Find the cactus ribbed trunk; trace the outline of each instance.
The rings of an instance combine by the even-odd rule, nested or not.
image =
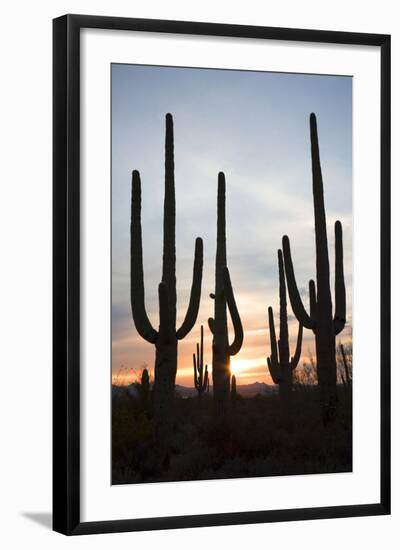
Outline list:
[[[316,253],[317,295],[315,337],[316,347],[317,369],[321,401],[324,413],[325,423],[335,419],[337,402],[336,375],[336,353],[335,334],[332,313],[332,302],[330,286],[330,272],[325,210],[323,184],[320,161],[316,119],[313,115],[310,121],[310,129],[314,207]]]
[[[177,366],[177,342],[176,337],[169,341],[166,339],[158,340],[156,345],[155,368],[155,375],[153,389],[154,418],[155,422],[157,440],[160,447],[164,449],[171,429],[173,418],[174,391]]]
[[[316,117],[311,113],[310,120],[310,126],[314,211],[316,254],[316,275],[317,291],[313,281],[309,282],[310,292],[310,315],[306,312],[299,293],[295,279],[288,236],[283,237],[283,248],[285,260],[285,267],[290,299],[294,313],[303,326],[313,330],[315,334],[318,382],[319,387],[323,421],[326,426],[335,421],[337,413],[336,362],[336,347],[335,340],[336,336],[345,326],[346,303],[343,264],[342,226],[338,220],[335,224],[335,313],[333,317],[330,283],[330,272],[323,185],[320,161]]]
[[[217,217],[217,244],[215,268],[215,292],[212,296],[214,300],[214,318],[209,320],[209,326],[213,336],[213,344],[212,349],[213,353],[212,362],[213,393],[216,415],[225,417],[229,412],[231,404],[230,393],[230,381],[231,377],[230,364],[230,356],[239,352],[243,341],[243,329],[235,301],[229,273],[227,266],[226,239],[225,198],[225,176],[221,171],[218,176]],[[227,306],[228,306],[234,329],[234,341],[229,345],[227,318]]]
[[[166,114],[165,152],[165,180],[162,279],[158,289],[159,297],[159,331],[153,328],[147,314],[145,306],[141,219],[141,182],[139,172],[135,170],[132,174],[131,233],[131,302],[133,319],[138,332],[145,340],[154,345],[156,349],[153,394],[154,419],[158,446],[162,457],[166,453],[168,438],[173,418],[173,408],[175,381],[177,369],[177,357],[178,341],[184,338],[194,326],[198,313],[200,300],[203,262],[203,244],[200,238],[196,238],[192,285],[188,308],[181,327],[176,331],[176,303],[177,299],[176,286],[175,218],[174,145],[172,115]]]
[[[335,341],[335,334],[332,327],[321,321],[321,326],[316,328],[315,335],[316,351],[317,367],[318,383],[323,414],[323,420],[325,424],[329,424],[335,421],[337,412],[336,364]]]
[[[173,120],[171,115],[167,113],[166,118],[165,147],[165,180],[164,203],[163,244],[162,279],[167,291],[167,299],[168,317],[166,330],[162,331],[160,327],[158,340],[156,344],[155,375],[153,391],[154,399],[154,411],[157,430],[159,438],[169,431],[172,414],[175,383],[177,368],[177,339],[175,331],[176,319],[176,261],[175,238],[175,221],[176,217],[175,206],[174,154]],[[161,323],[161,311],[160,313],[160,325]]]
[[[223,269],[227,266],[226,245],[225,193],[225,180],[224,175],[220,172],[218,182],[217,213],[217,243],[215,269],[215,288],[214,323],[212,369],[214,402],[218,413],[222,415],[227,412],[230,406],[230,380],[231,376],[230,367],[230,356],[228,352],[228,335],[226,301],[224,290],[223,273]]]

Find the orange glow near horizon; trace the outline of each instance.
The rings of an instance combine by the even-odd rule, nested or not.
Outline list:
[[[266,357],[270,354],[270,346],[268,330],[266,326],[264,330],[249,330],[245,335],[243,346],[238,355],[231,357],[231,375],[235,374],[238,386],[261,382],[273,384],[268,370]],[[113,342],[113,353],[122,359],[118,366],[113,368],[112,375],[112,384],[127,385],[139,380],[143,368],[148,368],[151,379],[154,379],[154,347],[140,339],[136,333],[130,339],[119,342]],[[178,367],[176,379],[176,384],[189,387],[193,386],[193,368],[192,355],[195,350],[200,330],[197,325],[186,339],[178,343]],[[309,361],[310,354],[315,357],[314,344],[314,337],[310,330],[304,332],[302,354],[299,365]],[[208,365],[210,380],[212,386],[212,359],[211,355],[212,341],[212,336],[209,332],[207,327],[204,327],[204,363]],[[289,323],[289,332],[291,336],[290,347],[292,355],[294,353],[296,332],[296,322]],[[351,340],[351,327],[349,324],[337,342],[346,343]],[[143,349],[144,354],[134,360],[136,347]]]

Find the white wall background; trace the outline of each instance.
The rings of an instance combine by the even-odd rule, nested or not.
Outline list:
[[[400,26],[396,0],[369,1],[339,0],[324,2],[320,0],[284,0],[273,2],[249,0],[238,7],[229,0],[193,2],[150,0],[143,2],[103,1],[61,0],[57,2],[44,1],[32,3],[25,1],[9,2],[2,8],[0,112],[1,152],[0,173],[0,259],[1,364],[0,401],[1,436],[0,451],[0,542],[7,549],[30,547],[51,548],[108,548],[111,543],[120,549],[145,546],[150,549],[162,546],[166,549],[216,547],[223,543],[233,549],[249,546],[290,547],[325,550],[362,546],[364,550],[380,548],[398,549],[400,533],[400,489],[399,485],[400,441],[400,400],[397,396],[400,386],[400,376],[395,347],[400,329],[399,317],[394,315],[392,334],[394,343],[393,366],[393,513],[391,517],[365,518],[161,532],[124,534],[67,538],[50,531],[51,491],[51,196],[52,37],[51,18],[70,13],[175,19],[382,33],[392,33],[392,128],[393,281],[400,280],[400,220],[396,208],[400,203],[400,192],[397,184],[400,174],[400,120],[399,113],[400,81]],[[400,294],[398,285],[393,285],[393,312],[400,306]]]

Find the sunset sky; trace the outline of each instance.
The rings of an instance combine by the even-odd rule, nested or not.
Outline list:
[[[279,311],[277,250],[285,233],[290,237],[296,277],[308,310],[308,280],[315,277],[315,252],[309,133],[309,114],[314,111],[317,116],[330,252],[332,290],[334,279],[334,221],[339,218],[343,225],[345,272],[347,295],[347,325],[339,339],[344,342],[351,338],[352,299],[352,78],[347,77],[126,65],[112,65],[112,364],[114,381],[126,382],[146,363],[152,374],[154,365],[154,347],[137,334],[131,316],[129,278],[129,239],[131,171],[140,170],[142,182],[142,222],[146,304],[153,326],[158,330],[158,307],[157,288],[161,278],[164,168],[165,113],[170,112],[174,117],[175,151],[177,285],[177,324],[179,328],[187,308],[191,282],[195,237],[202,236],[204,243],[204,266],[201,304],[197,324],[186,338],[179,342],[177,384],[191,386],[193,376],[192,355],[200,335],[200,323],[205,325],[205,361],[211,366],[211,338],[206,319],[213,315],[213,303],[209,296],[214,290],[214,269],[216,242],[217,175],[220,170],[226,174],[226,220],[228,266],[245,333],[242,349],[232,360],[232,371],[237,377],[238,385],[259,382],[272,383],[266,364],[266,356],[270,354],[267,312],[268,305],[273,305],[277,328]],[[304,330],[302,361],[314,350],[312,331]],[[293,354],[298,325],[288,305],[289,330]]]

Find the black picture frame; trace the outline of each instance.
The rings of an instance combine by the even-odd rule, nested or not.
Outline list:
[[[53,20],[53,278],[53,530],[70,535],[259,523],[390,514],[390,35],[385,35],[208,23],[77,15],[66,15]],[[267,39],[370,46],[379,46],[381,51],[381,170],[380,174],[381,212],[381,363],[380,378],[381,384],[380,501],[368,504],[198,515],[90,522],[81,522],[80,517],[80,175],[80,31],[84,28],[108,29],[227,37]]]

